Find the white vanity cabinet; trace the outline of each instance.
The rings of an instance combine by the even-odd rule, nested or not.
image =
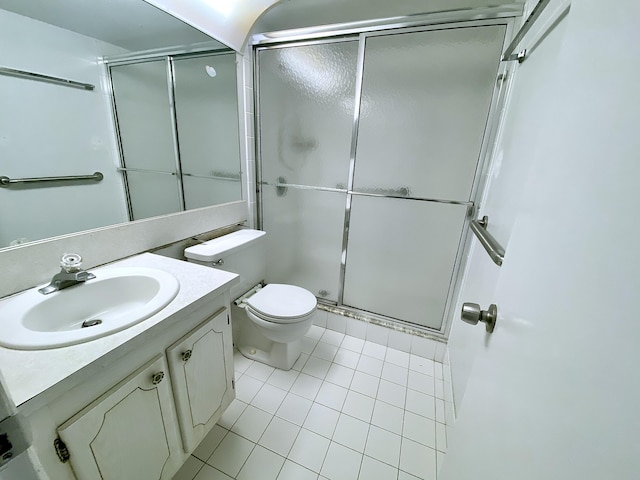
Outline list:
[[[200,442],[219,419],[223,412],[234,398],[233,381],[233,347],[228,309],[223,308],[211,317],[167,349],[167,354],[182,439],[185,452],[190,453]]]
[[[164,269],[180,281],[180,289],[172,302],[157,314],[127,329],[84,343],[50,350],[22,351],[0,348],[0,367],[11,365],[0,372],[12,388],[12,400],[31,431],[32,439],[29,458],[40,480],[170,480],[217,421],[235,397],[233,361],[232,331],[229,318],[230,288],[239,280],[238,275],[147,253],[113,265]]]
[[[211,429],[235,397],[234,382],[232,333],[228,306],[219,299],[213,315],[201,315],[201,309],[186,318],[182,328],[165,333],[154,349],[156,356],[57,427],[58,436],[69,454],[69,461],[77,480],[122,480],[126,479],[147,480],[171,479],[183,462]]]
[[[59,427],[58,434],[71,454],[71,465],[78,479],[131,479],[144,480],[170,479],[182,463],[181,446],[172,399],[171,384],[166,374],[167,366],[164,357],[159,356],[138,370],[107,392]]]

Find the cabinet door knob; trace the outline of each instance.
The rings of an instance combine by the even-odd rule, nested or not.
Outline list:
[[[163,380],[165,375],[164,372],[160,371],[152,375],[152,384],[154,385],[158,385]]]
[[[192,350],[191,349],[187,349],[189,350],[184,351],[181,355],[183,361],[186,362],[191,358],[192,354]]]

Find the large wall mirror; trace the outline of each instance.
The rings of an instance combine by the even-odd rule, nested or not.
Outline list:
[[[0,248],[123,222],[242,199],[236,54],[224,45],[175,18],[141,0],[0,0],[0,129]]]

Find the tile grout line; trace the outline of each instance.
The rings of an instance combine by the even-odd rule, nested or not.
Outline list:
[[[444,455],[447,453],[437,449],[438,445],[437,438],[434,438],[436,449],[421,442],[405,437],[405,416],[407,411],[408,397],[409,390],[432,398],[434,402],[434,407],[437,408],[435,404],[438,400],[444,400],[436,396],[436,382],[440,380],[437,376],[437,367],[434,367],[433,376],[419,370],[412,369],[410,361],[405,367],[401,360],[390,361],[389,350],[397,350],[387,346],[379,346],[384,349],[384,353],[383,358],[368,355],[371,351],[364,353],[367,343],[374,343],[361,338],[363,344],[362,348],[359,352],[350,348],[343,347],[344,342],[347,337],[358,339],[355,337],[337,332],[336,333],[341,336],[339,344],[323,341],[327,329],[322,329],[325,331],[316,338],[308,337],[312,344],[311,353],[306,353],[306,357],[302,363],[297,366],[295,377],[289,383],[286,389],[268,382],[278,370],[274,368],[264,380],[246,372],[257,362],[250,359],[251,364],[242,371],[234,370],[234,374],[238,376],[238,380],[245,375],[261,384],[248,402],[237,400],[247,405],[245,407],[237,417],[229,429],[219,426],[227,431],[207,460],[203,462],[199,458],[194,456],[197,460],[203,463],[198,470],[194,478],[199,474],[205,464],[219,471],[216,467],[207,462],[209,459],[228,435],[231,432],[252,443],[253,445],[248,455],[237,473],[239,474],[245,466],[249,458],[253,453],[258,445],[285,460],[278,471],[279,476],[287,461],[291,462],[301,467],[311,471],[309,468],[290,459],[289,456],[303,429],[320,437],[329,441],[329,445],[320,465],[319,477],[326,463],[331,445],[335,444],[354,452],[360,456],[360,463],[358,469],[358,477],[362,469],[366,457],[367,457],[385,464],[393,468],[398,472],[407,472],[400,467],[400,456],[398,459],[398,465],[395,466],[384,461],[378,460],[370,456],[365,453],[370,441],[371,426],[375,426],[379,429],[396,436],[400,437],[401,447],[404,439],[411,440],[417,444],[434,451],[436,455],[440,454]],[[262,439],[266,431],[273,422],[275,418],[291,423],[299,429],[285,457],[284,456],[259,443]],[[367,431],[365,443],[362,453],[356,450],[335,440],[336,428],[341,415],[367,423]],[[255,442],[237,433],[232,431],[233,428],[245,412],[249,405],[260,411],[271,416],[269,422],[260,436]],[[325,408],[332,410],[337,413],[338,419],[330,437],[324,435],[311,430],[304,426],[308,419],[314,405],[319,405]],[[373,423],[373,416],[376,406],[376,402],[380,402],[391,407],[402,409],[402,427],[399,434],[382,426],[376,425]],[[300,425],[290,421],[277,415],[277,413],[285,399],[289,394],[299,397],[311,402],[311,406],[306,413]],[[373,401],[373,406],[370,417],[366,422],[360,418],[353,416],[343,411],[350,392],[356,393]],[[279,403],[274,413],[264,410],[252,403],[260,392],[267,385],[280,390],[284,392],[284,397]],[[323,385],[328,384],[345,390],[345,398],[341,405],[340,409],[336,410],[333,406],[326,405],[317,401],[319,395]],[[404,390],[404,399],[401,407],[378,398],[383,380]],[[303,373],[319,381],[320,385],[317,390],[313,395],[313,399],[294,393],[292,389]],[[433,395],[409,387],[408,374],[413,371],[420,374],[430,376],[434,393]],[[377,380],[377,386],[374,396],[352,389],[354,379],[356,373],[367,375]],[[407,379],[406,384],[398,383],[392,379],[382,377],[385,365],[391,365],[402,369],[407,372]],[[312,357],[327,363],[328,367],[325,373],[322,377],[316,376],[303,371],[309,361]],[[339,378],[334,379],[334,381],[328,380],[329,372],[333,366],[338,366],[342,369],[347,369],[353,371],[346,387],[344,383],[335,383]],[[337,354],[341,349],[358,354],[358,361],[354,368],[334,362]],[[376,375],[357,369],[363,357],[381,362],[381,366],[380,373]],[[330,360],[325,356],[314,355],[320,343],[325,343],[330,350],[336,349]],[[446,427],[446,415],[444,418],[444,423],[438,421],[438,414],[434,412],[435,419],[431,418],[420,413],[410,411],[410,413],[421,417],[435,424],[437,430],[437,423]],[[403,356],[408,355],[410,360],[411,353],[398,350]],[[441,363],[425,357],[425,361],[430,361],[434,363]],[[436,473],[438,459],[436,457]]]
[[[330,384],[346,389],[348,393],[352,391],[354,392],[367,397],[375,401],[379,401],[391,406],[398,408],[402,408],[404,412],[408,411],[413,414],[418,415],[431,421],[438,423],[442,425],[446,425],[446,423],[440,422],[437,419],[437,418],[431,418],[420,413],[411,411],[412,410],[407,410],[407,396],[405,393],[405,399],[402,407],[393,404],[385,401],[378,398],[378,394],[380,390],[380,381],[384,380],[395,385],[400,385],[398,386],[405,388],[403,389],[410,390],[430,397],[434,400],[434,404],[438,400],[442,400],[435,396],[430,394],[421,392],[418,390],[416,390],[402,384],[397,383],[390,380],[384,379],[381,377],[377,377],[373,375],[357,370],[353,369],[355,374],[355,372],[360,372],[378,379],[379,381],[378,387],[376,391],[376,395],[372,397],[372,396],[353,390],[351,390],[351,386],[353,382],[353,378],[350,382],[349,387],[345,387],[341,385],[332,382],[328,380],[322,378],[311,375],[305,373],[305,375],[308,375],[319,380],[324,383],[325,382],[332,383]],[[306,399],[332,409],[339,412],[343,414],[342,409],[336,410],[333,408],[316,401],[319,391],[316,394],[312,400],[307,397],[303,397],[295,393],[291,392],[292,387],[293,389],[293,384],[286,392]],[[429,376],[434,383],[434,389],[435,387],[435,383],[438,379],[434,377]],[[263,383],[263,385],[268,385],[268,377]],[[253,377],[249,374],[248,375],[252,378],[256,380],[261,381],[259,378]],[[298,375],[296,379],[300,377],[300,373],[301,374],[305,372],[299,371]],[[396,433],[386,429],[380,427],[387,431],[396,434]],[[349,415],[353,418],[358,418],[351,415],[345,413],[345,415]],[[261,410],[265,412],[269,414],[271,413],[261,409]],[[340,365],[333,362],[330,364]],[[277,412],[272,415],[277,416]],[[269,377],[275,373],[272,372]],[[256,408],[260,408],[254,405],[252,405]],[[305,421],[308,415],[307,412],[307,416],[305,416]],[[427,445],[424,445],[430,448],[432,448]],[[404,428],[403,430],[403,436],[404,434]],[[372,356],[368,358],[373,358]],[[278,386],[274,388],[279,388]],[[435,417],[438,416],[434,414]],[[371,424],[371,421],[368,423]],[[284,391],[284,389],[280,389]]]

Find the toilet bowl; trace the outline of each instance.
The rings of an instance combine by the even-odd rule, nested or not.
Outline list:
[[[315,296],[306,290],[297,286],[278,284],[269,284],[245,300],[246,304],[245,308],[248,316],[268,339],[281,343],[294,341],[303,337],[311,326],[317,303]]]
[[[301,354],[301,339],[308,331],[312,325],[317,303],[315,296],[306,290],[297,286],[278,284],[269,284],[262,288],[258,287],[255,292],[235,302],[243,312],[236,312],[234,320],[237,324],[235,342],[237,348],[245,356],[277,368],[289,370]]]
[[[262,286],[265,275],[265,257],[264,244],[265,232],[247,229],[238,231],[186,249],[185,255],[189,261],[239,274],[241,282],[232,288],[231,293],[234,302],[231,311],[234,345],[244,356],[280,369],[289,370],[301,354],[301,339],[311,327],[317,306],[316,297],[310,292],[298,286],[275,283]]]

